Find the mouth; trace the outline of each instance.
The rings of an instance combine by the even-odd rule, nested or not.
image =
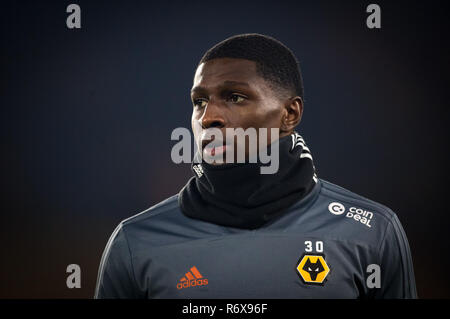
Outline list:
[[[227,146],[224,141],[220,141],[212,140],[214,141],[208,140],[202,140],[202,151],[204,156],[209,157],[219,156],[224,154],[226,150]]]

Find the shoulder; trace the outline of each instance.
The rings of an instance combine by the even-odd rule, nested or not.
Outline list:
[[[178,193],[153,206],[141,212],[124,219],[118,224],[113,232],[113,238],[115,234],[124,233],[124,229],[129,229],[134,226],[138,226],[157,219],[162,216],[176,212],[179,208],[178,201]]]
[[[312,213],[316,217],[315,221],[321,223],[322,231],[326,232],[329,236],[337,239],[354,241],[375,246],[378,246],[380,242],[385,236],[389,228],[398,223],[398,219],[396,215],[389,207],[325,180],[320,179],[321,189],[317,200],[312,208]]]
[[[147,222],[160,218],[166,217],[168,215],[175,213],[179,210],[178,198],[178,194],[176,194],[143,211],[125,219],[121,221],[122,228],[123,227],[127,226],[127,229],[134,225]]]
[[[392,219],[396,214],[388,207],[382,204],[375,201],[362,196],[354,192],[337,185],[325,180],[321,179],[320,180],[322,183],[322,187],[321,192],[322,196],[331,200],[335,200],[337,203],[341,203],[347,211],[353,212],[357,214],[362,214],[371,212],[375,216],[383,219],[387,221]],[[339,207],[334,207],[331,205],[330,210],[335,210]]]
[[[184,216],[180,212],[180,207],[178,203],[178,194],[166,199],[137,214],[131,216],[121,221],[117,227],[126,239],[130,246],[133,246],[136,242],[140,242],[144,244],[154,240],[158,241],[159,237],[169,234],[176,224],[182,224]]]
[[[116,229],[119,229],[131,248],[135,247],[136,244],[143,245],[153,245],[164,240],[171,234],[175,234],[174,230],[177,224],[180,225],[184,223],[185,216],[179,211],[178,194],[168,198],[161,202],[139,213],[125,219],[120,222]]]
[[[179,194],[176,194],[153,206],[141,212],[121,221],[118,227],[122,230],[123,235],[131,250],[136,251],[146,251],[150,247],[157,247],[174,244],[181,243],[188,240],[203,238],[210,228],[214,226],[204,222],[192,219],[182,213],[179,203]]]

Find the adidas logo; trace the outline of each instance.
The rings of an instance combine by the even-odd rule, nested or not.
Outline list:
[[[197,286],[208,285],[208,279],[203,278],[201,274],[195,266],[193,266],[185,275],[184,277],[180,279],[180,281],[177,285],[177,289],[181,289],[186,288]]]
[[[199,179],[200,178],[204,175],[202,174],[204,174],[203,169],[201,165],[202,164],[197,164],[199,165],[195,165],[194,164],[193,169]]]

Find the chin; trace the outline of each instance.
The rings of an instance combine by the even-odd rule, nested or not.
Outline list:
[[[227,164],[226,160],[221,160],[217,161],[213,159],[210,157],[205,157],[204,156],[203,161],[210,165],[215,166],[220,166],[226,164]]]
[[[216,162],[214,161],[213,163],[209,163],[210,165],[215,166],[220,166],[228,163],[224,162]]]

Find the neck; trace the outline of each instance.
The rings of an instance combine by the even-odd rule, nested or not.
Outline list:
[[[310,152],[303,139],[299,134],[295,133],[279,139],[279,168],[274,174],[261,174],[261,163],[230,164],[215,166],[205,163],[193,164],[192,168],[196,176],[192,178],[182,190],[179,197],[180,206],[184,214],[190,217],[224,226],[251,229],[258,228],[285,213],[288,208],[300,200],[309,193],[315,184],[315,171]]]

